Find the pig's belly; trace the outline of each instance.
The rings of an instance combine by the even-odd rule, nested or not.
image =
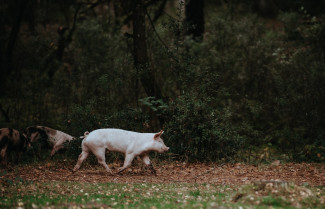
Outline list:
[[[106,149],[111,152],[116,152],[125,153],[126,148],[124,145],[118,144],[112,142],[107,140],[103,140],[89,139],[87,138],[84,142],[85,145],[92,151],[94,151],[98,149]]]
[[[105,147],[108,151],[112,152],[116,152],[125,153],[127,149],[127,146],[125,144],[117,143],[119,144],[115,143],[111,142],[112,141],[108,141],[105,143]]]

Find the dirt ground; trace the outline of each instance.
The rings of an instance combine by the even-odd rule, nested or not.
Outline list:
[[[66,163],[49,162],[49,163],[26,165],[19,165],[5,170],[1,169],[0,182],[10,179],[14,180],[18,178],[23,180],[40,181],[62,181],[95,182],[135,183],[205,183],[214,184],[237,185],[245,184],[262,180],[280,180],[288,182],[293,182],[298,185],[308,184],[314,186],[325,186],[325,164],[296,163],[292,163],[276,165],[262,165],[258,166],[242,164],[220,164],[212,163],[208,164],[198,163],[192,164],[180,162],[164,162],[154,163],[157,172],[157,176],[151,174],[149,170],[137,163],[121,174],[113,176],[105,172],[104,168],[98,165],[85,165],[77,173],[72,173],[73,164],[65,162]],[[116,168],[120,165],[115,165],[111,164],[110,167]]]

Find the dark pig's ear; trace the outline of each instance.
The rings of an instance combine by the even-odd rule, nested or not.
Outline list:
[[[159,139],[159,138],[163,133],[165,131],[161,130],[160,132],[154,135],[154,139]]]

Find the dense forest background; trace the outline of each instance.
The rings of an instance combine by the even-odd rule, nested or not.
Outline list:
[[[321,0],[204,0],[124,0],[2,0],[0,4],[0,127],[9,127],[22,130],[31,125],[42,125],[63,131],[74,136],[79,136],[88,131],[104,127],[113,127],[142,132],[157,132],[163,128],[165,142],[171,149],[172,157],[196,161],[215,160],[256,162],[264,160],[271,161],[273,155],[289,160],[300,161],[324,161],[325,149],[325,2]]]

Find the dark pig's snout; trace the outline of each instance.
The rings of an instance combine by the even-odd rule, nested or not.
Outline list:
[[[31,150],[33,148],[30,142],[29,144],[28,142],[27,146],[27,150]]]

